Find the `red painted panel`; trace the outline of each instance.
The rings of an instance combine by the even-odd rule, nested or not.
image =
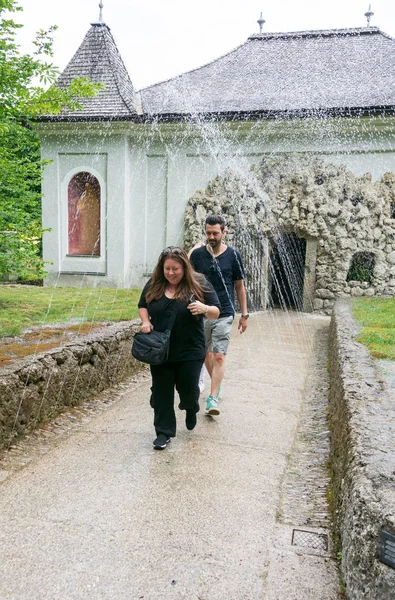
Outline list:
[[[73,177],[68,186],[68,254],[73,255],[85,255],[100,256],[100,185],[96,177],[87,172],[80,172]]]

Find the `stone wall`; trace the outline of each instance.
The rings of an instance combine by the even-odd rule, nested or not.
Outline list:
[[[379,561],[380,536],[382,529],[395,535],[395,445],[395,400],[365,347],[355,341],[359,328],[351,314],[350,302],[344,300],[336,303],[331,323],[330,356],[330,395],[331,467],[333,475],[333,503],[335,534],[337,551],[342,553],[341,568],[349,600],[393,600],[395,596],[395,570]]]
[[[131,355],[132,338],[139,329],[138,320],[106,327],[63,346],[19,361],[8,367],[0,369],[0,448],[6,447],[17,437],[34,429],[41,423],[50,420],[67,407],[77,405],[91,396],[121,381],[143,367]]]
[[[189,201],[185,215],[185,246],[189,248],[202,239],[206,214],[219,213],[225,216],[229,230],[228,240],[231,245],[235,232],[242,252],[242,245],[248,246],[248,236],[262,239],[262,253],[266,252],[264,240],[268,240],[270,245],[274,245],[283,233],[295,233],[298,237],[315,241],[315,256],[305,270],[312,296],[310,300],[313,309],[330,314],[336,298],[395,294],[395,174],[387,173],[378,181],[374,181],[369,173],[358,177],[344,166],[332,164],[324,159],[294,153],[289,155],[278,155],[266,157],[247,174],[230,172],[213,180],[204,191],[198,191]],[[350,270],[353,260],[361,253],[368,253],[372,260],[372,276],[365,276],[362,269],[355,275],[356,269]],[[288,256],[290,273],[293,269],[292,256]]]

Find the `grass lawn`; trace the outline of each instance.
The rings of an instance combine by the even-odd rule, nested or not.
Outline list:
[[[354,302],[352,310],[355,317],[362,327],[358,340],[369,348],[371,355],[376,358],[395,360],[395,298],[360,298]]]
[[[50,288],[14,286],[14,287],[0,285],[0,336],[18,335],[25,329],[29,327],[57,323],[63,324],[81,322],[93,323],[107,321],[121,321],[133,319],[138,316],[137,304],[140,294],[139,289],[75,288]]]

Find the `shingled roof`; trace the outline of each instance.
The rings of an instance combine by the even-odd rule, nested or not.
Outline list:
[[[395,40],[376,27],[279,33],[264,33],[253,35],[241,46],[208,64],[163,82],[145,88],[136,93],[107,24],[99,22],[92,25],[80,47],[58,81],[59,86],[68,85],[74,77],[85,75],[96,82],[102,82],[107,86],[96,98],[83,100],[84,111],[63,110],[61,114],[45,120],[178,120],[197,114],[225,118],[252,118],[258,114],[270,116],[312,114],[358,114],[375,111],[395,114]]]
[[[61,87],[67,87],[75,77],[85,76],[96,82],[102,82],[106,86],[96,98],[89,98],[80,100],[85,110],[79,111],[63,110],[57,118],[62,120],[85,119],[96,119],[129,118],[136,115],[136,95],[131,81],[109,28],[104,22],[97,22],[92,25],[79,48],[61,75],[57,83]]]
[[[243,44],[228,54],[202,67],[166,81],[140,90],[144,114],[155,115],[197,113],[204,114],[265,112],[269,113],[365,109],[389,107],[394,111],[395,105],[395,41],[376,27],[297,32],[291,33],[266,33],[253,35]]]

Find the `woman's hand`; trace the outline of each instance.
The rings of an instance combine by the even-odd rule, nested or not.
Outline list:
[[[208,307],[208,306],[197,300],[195,302],[188,304],[188,308],[193,315],[202,315],[206,314]]]
[[[142,322],[142,326],[141,327],[140,332],[145,333],[149,333],[152,331],[153,327],[150,320],[149,315],[147,308],[141,307],[138,312],[139,312],[139,316]]]
[[[153,325],[149,322],[143,322],[142,326],[140,331],[143,333],[150,333],[153,329]]]

